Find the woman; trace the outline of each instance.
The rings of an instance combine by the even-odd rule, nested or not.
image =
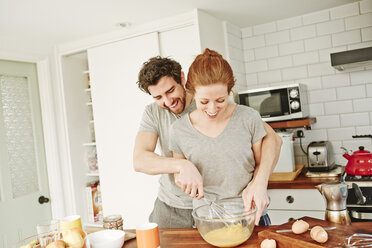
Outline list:
[[[208,201],[227,198],[242,197],[246,208],[250,209],[257,205],[256,201],[260,203],[257,207],[259,211],[258,219],[269,202],[267,195],[267,185],[268,175],[262,176],[253,176],[258,174],[255,168],[259,166],[261,155],[261,149],[262,139],[266,134],[261,118],[258,112],[248,107],[229,103],[228,98],[234,85],[233,71],[227,61],[223,59],[221,55],[214,51],[206,49],[204,53],[197,56],[189,69],[186,85],[186,90],[195,97],[197,109],[176,121],[171,128],[170,148],[175,158],[184,158],[194,163],[202,176],[204,192],[197,192],[197,187],[187,187],[179,181],[176,174],[175,179],[184,192],[194,198],[194,205],[200,205],[203,200],[199,200],[203,195]],[[253,204],[246,199],[251,188],[261,191],[263,199],[254,199]],[[269,216],[263,215],[260,221],[260,225],[266,225],[270,224]]]

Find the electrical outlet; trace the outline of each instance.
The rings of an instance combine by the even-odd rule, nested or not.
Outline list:
[[[298,138],[303,138],[304,136],[304,132],[301,130],[297,130],[296,135]]]

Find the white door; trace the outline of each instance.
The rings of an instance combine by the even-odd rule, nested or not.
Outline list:
[[[152,98],[137,87],[138,73],[143,63],[150,58],[159,54],[158,33],[151,33],[119,41],[88,50],[88,56],[91,84],[94,120],[101,189],[103,211],[104,215],[115,214],[121,214],[124,222],[124,228],[133,228],[147,221],[157,195],[158,185],[158,177],[135,172],[133,168],[133,152],[134,142],[145,105],[153,102]]]
[[[36,234],[36,224],[40,222],[51,218],[51,210],[50,201],[46,203],[40,204],[38,199],[42,196],[49,198],[49,193],[43,135],[36,64],[0,60],[0,248],[7,248],[14,247],[17,241],[31,235]]]

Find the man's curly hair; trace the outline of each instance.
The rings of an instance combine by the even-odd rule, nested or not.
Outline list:
[[[173,78],[177,83],[181,84],[181,72],[182,66],[177,62],[169,58],[165,58],[158,56],[150,58],[147,62],[146,61],[143,65],[139,73],[138,77],[138,81],[137,83],[139,88],[146,93],[150,94],[148,87],[152,85],[156,85],[160,79],[164,76],[168,76]]]

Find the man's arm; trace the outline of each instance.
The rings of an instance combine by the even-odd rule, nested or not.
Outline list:
[[[155,153],[155,150],[158,137],[155,133],[149,132],[139,132],[136,137],[135,141],[133,157],[133,166],[135,171],[140,172],[147,174],[154,175],[160,174],[179,173],[181,165],[186,164],[187,160],[177,159],[171,157],[167,157],[161,156]]]
[[[194,180],[201,177],[199,172],[193,163],[185,159],[181,158],[177,158],[161,156],[155,153],[155,150],[158,136],[154,133],[150,132],[139,132],[136,137],[135,142],[133,157],[133,166],[135,171],[140,172],[151,175],[166,174],[173,174],[178,173],[183,185],[192,185],[196,182]]]
[[[251,181],[246,188],[243,193],[245,202],[245,206],[248,210],[252,208],[252,202],[257,207],[256,218],[256,225],[258,225],[261,216],[265,208],[268,206],[269,202],[267,191],[268,182],[270,175],[274,169],[279,157],[282,141],[281,139],[275,132],[268,124],[264,122],[264,127],[267,134],[263,139],[261,144],[257,142],[251,146],[254,152],[256,162],[256,166],[253,177]]]

